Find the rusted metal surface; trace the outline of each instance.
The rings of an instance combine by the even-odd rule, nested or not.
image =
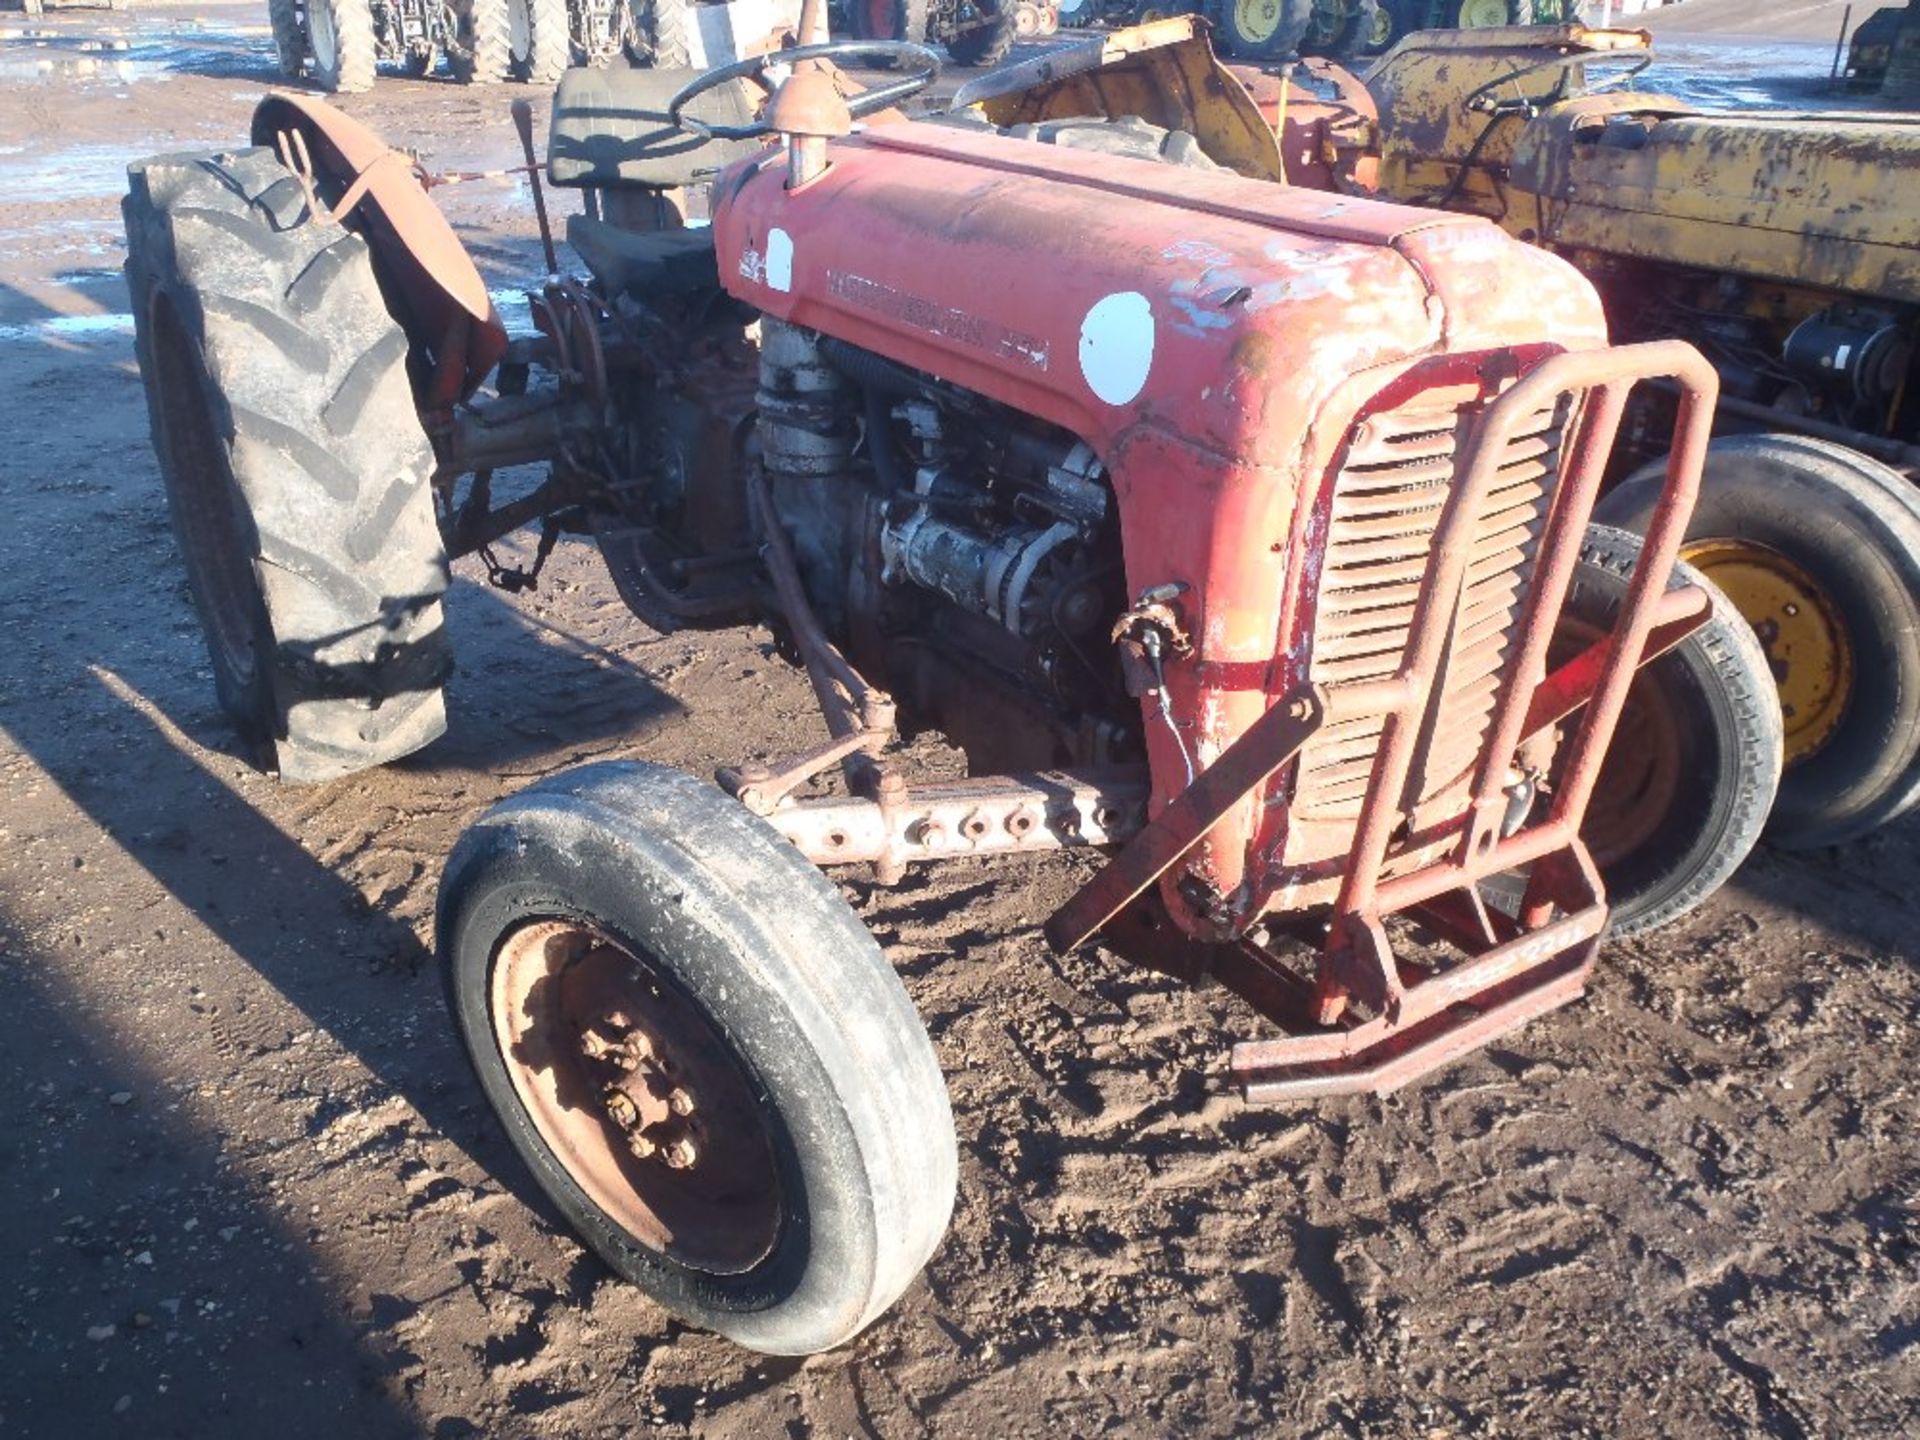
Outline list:
[[[1267,126],[1276,134],[1286,182],[1318,190],[1372,194],[1378,187],[1379,151],[1378,108],[1362,80],[1329,59],[1304,59],[1293,73],[1305,72],[1305,84],[1247,65],[1227,67],[1245,88]]]
[[[314,97],[274,91],[261,101],[253,116],[252,143],[273,148],[282,133],[299,134],[315,165],[353,199],[351,225],[369,239],[394,298],[406,312],[401,318],[411,340],[437,360],[452,335],[460,338],[455,399],[472,394],[506,351],[507,335],[476,266],[415,173],[411,160],[391,149],[369,128]]]
[[[507,934],[492,968],[488,1010],[509,1078],[547,1149],[590,1199],[630,1234],[684,1263],[725,1272],[748,1268],[772,1247],[783,1211],[771,1138],[752,1083],[700,1012],[657,978],[645,953],[575,919],[533,918]]]
[[[1601,345],[1606,337],[1596,296],[1567,266],[1476,221],[1257,182],[910,124],[837,141],[830,170],[798,193],[770,163],[740,165],[721,179],[714,223],[723,284],[761,310],[981,394],[1082,437],[1103,459],[1117,500],[1129,595],[1184,585],[1173,607],[1194,653],[1169,659],[1161,694],[1142,700],[1156,814],[1185,788],[1188,761],[1202,769],[1306,678],[1306,649],[1281,642],[1301,604],[1300,577],[1318,570],[1312,504],[1358,410],[1424,357]],[[1254,793],[1221,820],[1180,865],[1207,890],[1253,914],[1274,894],[1263,855],[1280,836],[1281,812]],[[1035,285],[1031,257],[1062,233],[1109,234],[1115,204],[1125,204],[1127,240],[1085,253]],[[954,242],[967,246],[968,267],[947,263]],[[1211,926],[1189,910],[1179,922]]]
[[[1048,944],[1061,953],[1083,943],[1177,863],[1248,794],[1292,758],[1325,721],[1324,697],[1305,689],[1279,701],[1176,796],[1173,802],[1100,872],[1045,923]]]
[[[767,811],[768,821],[811,860],[820,865],[869,864],[886,867],[957,858],[1044,853],[1064,848],[1117,845],[1137,833],[1144,823],[1148,783],[1143,769],[1019,774],[909,785],[877,800],[824,798],[789,803]]]
[[[1344,600],[1321,585],[1318,616],[1377,614],[1365,597],[1415,590],[1407,615],[1379,622],[1378,663],[1317,671],[1313,722],[1290,732],[1270,711],[1271,745],[1250,729],[1048,924],[1048,939],[1064,949],[1114,920],[1296,750],[1302,763],[1289,799],[1334,847],[1293,873],[1267,904],[1291,909],[1336,886],[1309,1004],[1241,944],[1212,952],[1265,976],[1269,1016],[1300,1033],[1236,1049],[1233,1069],[1252,1096],[1283,1098],[1396,1086],[1579,994],[1607,917],[1603,891],[1578,829],[1635,669],[1705,618],[1698,591],[1665,591],[1698,485],[1717,381],[1700,355],[1679,341],[1543,358],[1462,427],[1446,418],[1463,387],[1448,383],[1412,434],[1420,443],[1368,474],[1392,478],[1342,492],[1357,500],[1399,497],[1355,512],[1361,546],[1417,535],[1413,549],[1323,550],[1324,564],[1357,566],[1372,579]],[[1682,398],[1666,483],[1615,627],[1605,640],[1548,672],[1547,651],[1631,382],[1653,376],[1677,379]],[[1558,777],[1544,815],[1513,821],[1510,790],[1527,742],[1578,704],[1581,712],[1556,767]],[[1425,919],[1468,954],[1454,966],[1422,971],[1397,959],[1383,921],[1403,911]],[[1333,773],[1359,775],[1358,807],[1333,814],[1325,772],[1312,781],[1307,759],[1324,736],[1348,736],[1356,759],[1335,750]],[[1530,873],[1518,917],[1490,913],[1477,888],[1492,875]],[[1568,429],[1564,444],[1541,442],[1543,417]],[[1182,896],[1162,886],[1161,912],[1177,918]],[[1495,602],[1475,602],[1480,588],[1498,580]],[[1325,624],[1312,628],[1315,651],[1331,637]],[[1428,441],[1465,433],[1458,450]],[[1355,447],[1377,443],[1362,420]]]

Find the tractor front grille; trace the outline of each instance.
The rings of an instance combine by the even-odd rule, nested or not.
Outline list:
[[[1356,430],[1333,485],[1311,639],[1309,678],[1330,689],[1391,677],[1400,671],[1435,534],[1458,476],[1468,426],[1483,403],[1454,392],[1423,395],[1400,408],[1368,417]],[[1428,709],[1416,763],[1396,803],[1408,827],[1421,832],[1446,814],[1464,815],[1466,797],[1490,729],[1558,472],[1567,400],[1528,416],[1507,446],[1470,534],[1467,570],[1438,682],[1439,698]],[[1288,862],[1298,865],[1337,856],[1360,816],[1386,719],[1370,713],[1325,728],[1301,750],[1289,808]]]

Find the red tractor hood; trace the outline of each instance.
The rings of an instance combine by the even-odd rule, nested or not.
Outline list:
[[[1169,694],[1203,766],[1308,672],[1306,609],[1320,558],[1311,516],[1359,414],[1417,362],[1444,356],[1513,358],[1605,344],[1603,312],[1591,287],[1566,264],[1481,220],[919,123],[879,128],[832,145],[829,170],[792,192],[778,153],[733,168],[717,185],[714,224],[722,278],[730,293],[770,315],[844,339],[1062,426],[1089,442],[1106,462],[1118,499],[1130,591],[1177,581],[1196,654],[1170,674]],[[1242,815],[1215,828],[1196,867],[1224,894],[1249,877],[1255,843],[1276,854],[1256,797]],[[1186,786],[1184,766],[1163,725],[1148,723],[1156,808]]]

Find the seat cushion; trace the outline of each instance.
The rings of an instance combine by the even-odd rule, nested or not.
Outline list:
[[[718,289],[718,267],[712,231],[709,227],[632,231],[583,215],[574,215],[567,222],[567,241],[609,293],[627,292],[644,301],[671,292]]]
[[[549,136],[548,175],[555,186],[673,188],[684,186],[762,148],[760,141],[712,141],[675,129],[666,117],[672,98],[701,72],[682,69],[645,69],[617,66],[606,69],[575,68],[565,73],[555,93]],[[756,88],[743,80],[707,92],[689,107],[689,113],[711,124],[741,125],[753,120]]]

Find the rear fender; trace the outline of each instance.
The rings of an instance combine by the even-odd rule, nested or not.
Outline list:
[[[251,139],[299,165],[309,158],[316,178],[332,182],[352,205],[340,219],[369,243],[388,302],[415,349],[429,360],[433,379],[424,404],[440,410],[472,394],[504,353],[509,339],[482,278],[465,248],[424,187],[410,158],[390,147],[371,129],[317,98],[275,91],[261,101],[253,117]]]

